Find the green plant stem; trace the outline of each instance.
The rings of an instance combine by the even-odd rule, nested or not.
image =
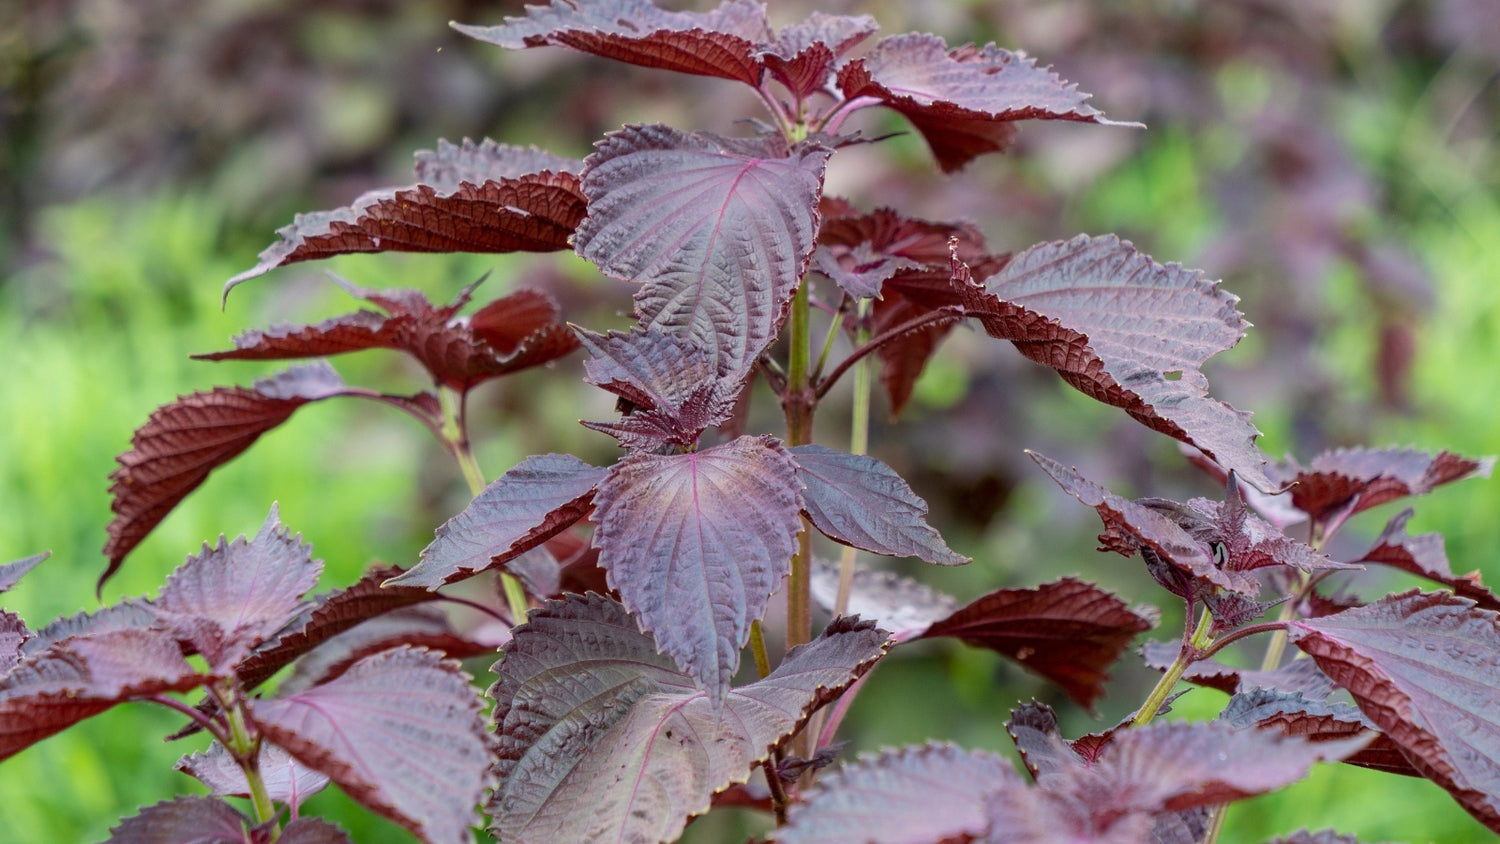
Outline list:
[[[750,632],[750,642],[758,676],[764,678],[769,674],[771,669],[762,626],[759,619],[752,620]]]
[[[1172,690],[1181,678],[1187,667],[1197,656],[1197,652],[1211,644],[1210,632],[1213,616],[1205,609],[1201,614],[1198,624],[1187,645],[1168,669],[1131,721],[1133,727],[1143,726],[1151,721],[1165,703]]]
[[[278,816],[258,767],[259,739],[251,737],[242,710],[237,701],[225,708],[230,733],[230,753],[239,761],[248,785],[257,824],[263,824],[273,820]],[[272,827],[271,842],[279,837],[279,824]],[[221,705],[226,702],[221,695]]]
[[[471,449],[466,427],[466,395],[448,387],[439,387],[439,393],[444,419],[442,434],[445,443],[458,462],[472,496],[477,497],[486,486],[485,477]],[[510,613],[512,625],[519,625],[527,620],[528,604],[524,590],[518,579],[506,572],[501,571],[500,579]]]
[[[868,357],[864,357],[855,365],[851,416],[850,453],[857,455],[866,455],[869,447],[869,430],[872,381]],[[841,551],[839,579],[834,611],[835,616],[844,615],[847,611],[855,570],[857,550],[846,545]],[[869,341],[869,330],[865,322],[871,303],[866,299],[860,301],[858,307],[859,324],[856,333],[856,344],[861,345]]]
[[[809,378],[810,382],[817,383],[825,367],[842,324],[844,302],[841,302],[840,308],[833,312],[828,331],[825,336],[821,351]],[[846,301],[848,297],[846,293],[843,297]]]

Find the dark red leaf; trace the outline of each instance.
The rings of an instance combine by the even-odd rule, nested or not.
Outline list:
[[[280,240],[260,253],[258,265],[228,280],[224,292],[280,266],[344,254],[389,251],[434,252],[541,252],[562,250],[586,211],[577,176],[582,164],[531,148],[514,147],[487,140],[477,145],[466,138],[461,147],[440,140],[438,150],[418,152],[415,186],[369,191],[344,208],[297,215],[292,224],[277,231]]]
[[[435,599],[436,595],[425,588],[394,586],[383,587],[382,583],[402,572],[398,567],[380,566],[371,569],[351,586],[318,596],[316,603],[286,625],[275,638],[265,642],[234,667],[236,676],[245,689],[253,689],[284,667],[328,640],[368,620],[399,609]]]
[[[797,465],[797,477],[804,483],[803,511],[821,532],[838,542],[874,553],[899,557],[914,556],[934,564],[960,565],[972,560],[951,550],[936,530],[926,523],[928,507],[889,466],[871,457],[855,455],[816,445],[803,445],[789,449]]]
[[[951,615],[957,608],[957,601],[950,596],[933,590],[921,583],[889,572],[856,567],[846,614],[873,621],[890,632],[895,642],[917,637],[935,622]],[[811,572],[810,589],[812,598],[826,611],[832,612],[836,603],[840,566],[823,560],[816,560]]]
[[[600,549],[599,564],[641,626],[684,671],[695,678],[717,707],[735,674],[752,620],[759,618],[786,575],[800,528],[800,483],[795,462],[779,442],[769,437],[743,437],[701,452],[667,455],[631,454],[615,465],[597,488],[594,545]]]
[[[1081,760],[1091,764],[1098,761],[1105,747],[1115,734],[1126,727],[1122,724],[1101,735],[1087,736],[1075,742],[1067,742],[1062,738],[1054,711],[1044,704],[1033,702],[1014,709],[1006,726],[1033,779],[1044,780],[1061,778],[1065,781],[1070,772],[1075,773]],[[1199,807],[1175,812],[1158,812],[1150,819],[1151,833],[1145,840],[1158,844],[1197,844],[1203,839],[1209,817],[1206,807]],[[1129,827],[1145,828],[1144,818],[1126,821],[1124,830],[1111,823],[1108,840],[1126,839]],[[1068,814],[1075,814],[1079,807],[1074,804]]]
[[[1424,495],[1439,485],[1472,477],[1488,477],[1493,469],[1495,457],[1467,458],[1445,451],[1435,455],[1410,449],[1341,449],[1319,454],[1305,468],[1292,459],[1275,465],[1271,471],[1278,485],[1292,484],[1290,492],[1294,506],[1321,522],[1347,509],[1347,516],[1402,497]]]
[[[1021,757],[1023,763],[1034,780],[1066,771],[1076,767],[1083,758],[1063,740],[1055,712],[1050,706],[1033,701],[1013,709],[1005,726]]]
[[[628,413],[619,423],[584,422],[584,426],[613,435],[626,447],[636,451],[654,450],[668,443],[689,448],[695,445],[702,430],[727,420],[733,412],[738,391],[739,379],[721,380],[701,350],[678,337],[655,330],[610,333],[601,335],[579,329],[579,336],[592,357],[585,363],[589,382],[623,398]]]
[[[1264,458],[1253,444],[1259,433],[1245,414],[1208,396],[1208,381],[1198,369],[1209,357],[1238,343],[1246,324],[1235,307],[1238,300],[1196,272],[1174,264],[1162,265],[1112,235],[1094,238],[1082,235],[1071,240],[1040,244],[1015,256],[996,274],[977,284],[964,262],[954,257],[953,288],[991,336],[1011,341],[1027,358],[1057,370],[1066,382],[1097,401],[1121,408],[1150,428],[1197,447],[1259,489],[1270,490],[1276,487],[1265,475]]]
[[[1284,735],[1301,737],[1313,742],[1350,738],[1378,728],[1357,709],[1347,704],[1309,700],[1300,693],[1260,688],[1234,695],[1219,717],[1236,728],[1253,727],[1278,730]],[[1406,776],[1421,777],[1421,773],[1413,767],[1393,741],[1383,733],[1378,735],[1364,748],[1342,760],[1346,763]]]
[[[711,13],[664,11],[647,0],[558,0],[546,6],[527,5],[525,17],[507,17],[504,25],[487,27],[455,24],[454,29],[473,38],[509,49],[556,45],[640,66],[741,81],[753,86],[759,85],[762,66],[756,55],[757,46],[771,37],[762,4],[748,0],[726,0]]]
[[[835,61],[879,29],[874,19],[866,15],[856,17],[826,14],[815,10],[808,19],[778,31],[774,39],[762,47],[759,57],[772,77],[786,86],[795,97],[805,98],[824,89],[828,85]]]
[[[133,435],[131,449],[116,458],[120,466],[110,477],[111,510],[116,514],[107,527],[109,538],[103,550],[110,563],[98,581],[101,589],[127,556],[171,510],[218,468],[249,448],[261,435],[277,427],[302,405],[346,392],[342,381],[330,366],[322,361],[290,368],[280,374],[256,381],[252,388],[222,387],[184,397],[157,409]]]
[[[1202,723],[1162,722],[1118,731],[1104,751],[1102,760],[1090,768],[1079,765],[1053,777],[1043,776],[1039,784],[1044,788],[1061,790],[1065,783],[1096,817],[1108,817],[1113,813],[1175,811],[1230,802],[1281,788],[1303,778],[1314,762],[1339,760],[1361,749],[1368,741],[1367,736],[1315,743],[1254,729],[1237,730],[1222,721]]]
[[[1010,762],[988,751],[965,751],[950,744],[933,744],[885,751],[877,756],[864,756],[857,762],[822,776],[805,801],[792,804],[787,825],[776,832],[777,844],[819,844],[836,841],[857,841],[869,844],[933,844],[940,841],[968,841],[985,833],[990,825],[984,808],[987,796],[1006,788],[1025,788]]]
[[[1335,561],[1306,544],[1288,537],[1279,529],[1250,512],[1241,496],[1235,475],[1230,473],[1224,502],[1196,498],[1184,503],[1167,499],[1143,498],[1134,502],[1165,514],[1200,544],[1212,550],[1216,566],[1233,577],[1267,567],[1293,568],[1301,572],[1360,569],[1360,565]],[[1213,614],[1215,632],[1237,628],[1264,615],[1277,602],[1263,602],[1238,594],[1216,594],[1211,590],[1193,589]],[[1150,552],[1142,551],[1151,565]],[[1158,580],[1171,581],[1176,579],[1158,576]]]
[[[573,238],[577,252],[611,276],[644,284],[634,298],[641,327],[679,336],[704,351],[720,377],[737,381],[745,376],[763,349],[779,334],[790,300],[808,265],[819,223],[818,202],[829,148],[809,143],[790,149],[779,139],[734,139],[655,126],[629,126],[604,138],[587,161],[582,181],[590,213]]]
[[[9,563],[0,566],[0,594],[14,587],[24,575],[50,556],[51,551],[40,553]]]
[[[387,317],[366,309],[314,325],[276,327],[266,331],[254,330],[235,338],[235,350],[193,356],[205,360],[259,360],[322,357],[377,348],[395,349],[413,356],[439,384],[464,392],[484,381],[549,362],[578,348],[577,338],[560,318],[555,301],[541,291],[524,289],[491,302],[469,319],[457,316],[480,281],[465,288],[453,303],[435,308],[422,293],[410,290],[369,291],[340,280],[341,285],[352,295],[384,309]]]
[[[545,543],[509,561],[504,569],[519,579],[527,593],[540,599],[558,597],[567,592],[582,594],[592,591],[607,594],[612,591],[607,587],[605,572],[597,566],[598,550],[591,547],[589,540],[576,532],[566,531],[550,539]]]
[[[0,679],[0,761],[68,727],[124,701],[170,691],[185,691],[199,686],[210,679],[195,672],[186,662],[175,640],[165,632],[142,629],[105,632],[71,639],[31,657]]]
[[[1024,726],[1013,721],[1038,768],[1038,786],[1028,787],[1001,758],[986,754],[963,754],[941,747],[891,753],[826,777],[804,808],[794,808],[787,826],[777,836],[780,843],[848,839],[836,830],[854,828],[860,841],[926,844],[937,839],[1015,844],[1048,844],[1064,840],[1131,844],[1154,839],[1151,833],[1167,815],[1263,793],[1301,779],[1314,762],[1349,755],[1366,741],[1362,738],[1316,745],[1258,730],[1233,731],[1224,723],[1163,723],[1118,731],[1099,761],[1088,766],[1064,747],[1043,707],[1020,712]],[[1192,819],[1166,819],[1180,825]]]
[[[983,279],[1000,271],[1011,256],[985,254],[983,234],[971,223],[941,223],[905,217],[890,208],[880,208],[863,216],[843,200],[825,197],[820,207],[824,220],[819,232],[817,258],[820,265],[833,264],[846,273],[856,273],[867,285],[879,288],[883,296],[895,291],[928,310],[961,303],[951,284],[951,241],[956,238],[959,259],[967,264],[976,276]],[[860,267],[859,254],[883,262],[871,267]]]
[[[111,830],[111,836],[104,844],[253,844],[246,830],[249,821],[225,801],[212,797],[184,796],[143,809],[139,814],[123,820]]]
[[[273,801],[297,807],[309,797],[324,789],[329,781],[325,775],[309,769],[292,759],[284,750],[270,743],[262,743],[257,764],[268,793]],[[179,759],[174,768],[204,783],[215,796],[250,797],[250,788],[243,770],[230,753],[219,742],[213,742],[207,751],[189,754]]]
[[[354,800],[405,827],[427,842],[469,842],[475,807],[488,783],[487,771],[492,761],[478,696],[457,664],[422,649],[398,648],[360,661],[337,679],[284,699],[247,701],[249,716],[268,739],[290,752],[301,763],[328,776]]]
[[[442,609],[429,605],[418,605],[396,609],[369,619],[329,639],[297,660],[291,675],[280,683],[277,690],[278,695],[285,696],[325,683],[341,675],[361,659],[401,646],[424,648],[457,659],[495,653],[501,642],[480,641],[455,629]]]
[[[1500,629],[1495,612],[1476,609],[1471,601],[1443,592],[1421,593],[1414,590],[1325,617],[1290,622],[1290,637],[1337,683],[1350,691],[1362,712],[1396,743],[1418,771],[1447,790],[1469,813],[1492,830],[1500,832],[1500,695]]]
[[[906,218],[884,207],[868,215],[858,215],[846,202],[824,198],[824,218],[814,256],[817,267],[853,295],[876,295],[865,290],[877,290],[881,298],[874,304],[867,323],[872,337],[891,331],[911,320],[960,303],[950,284],[951,267],[948,241],[957,236],[960,259],[982,278],[1001,270],[1010,255],[986,255],[983,235],[971,224],[946,224]],[[890,397],[893,418],[901,413],[929,357],[957,320],[932,322],[893,337],[875,351],[882,363],[881,381]],[[846,319],[846,326],[852,333],[858,324]]]
[[[1109,668],[1137,634],[1153,628],[1154,621],[1130,609],[1115,596],[1091,584],[1068,577],[1033,589],[1000,589],[979,598],[928,628],[919,638],[954,636],[974,646],[993,650],[1061,685],[1073,699],[1088,707],[1102,694]]]
[[[496,771],[500,781],[487,807],[493,830],[503,841],[531,844],[572,841],[652,842],[677,839],[688,819],[709,809],[712,794],[747,781],[759,762],[804,724],[814,710],[835,698],[874,664],[884,649],[886,634],[867,622],[846,619],[834,622],[815,642],[793,650],[766,679],[727,692],[719,703],[695,687],[695,679],[680,673],[618,603],[594,594],[550,602],[534,612],[504,648],[499,681],[492,690],[500,748]]]
[[[1452,572],[1445,550],[1442,534],[1433,533],[1414,537],[1406,534],[1405,527],[1414,512],[1410,507],[1389,521],[1374,546],[1356,562],[1386,565],[1425,577],[1452,588],[1457,595],[1473,600],[1481,609],[1500,610],[1500,598],[1482,584],[1480,574],[1477,570],[1466,575],[1457,575]]]
[[[1122,498],[1089,481],[1073,470],[1036,452],[1027,453],[1067,492],[1098,511],[1107,531],[1100,536],[1101,550],[1111,550],[1129,556],[1139,550],[1146,557],[1151,574],[1165,587],[1184,598],[1195,593],[1198,582],[1250,596],[1259,592],[1260,584],[1246,572],[1224,571],[1217,565],[1205,546],[1160,510]]]
[[[488,486],[459,514],[437,529],[436,538],[423,552],[419,563],[404,573],[388,581],[388,585],[415,586],[432,590],[501,564],[553,537],[588,513],[597,487],[608,470],[593,467],[570,455],[549,454],[529,457]]]
[[[203,655],[215,672],[223,672],[251,652],[253,648],[274,635],[302,609],[302,597],[316,585],[323,563],[311,558],[311,549],[281,525],[275,505],[255,538],[249,542],[242,536],[229,543],[222,537],[212,549],[205,543],[199,556],[191,557],[168,578],[153,606],[168,629]]]
[[[308,817],[300,817],[289,822],[283,829],[280,837],[276,839],[276,844],[354,844],[348,835],[336,826],[320,819]]]
[[[578,339],[562,319],[558,303],[544,291],[531,288],[521,288],[486,305],[474,312],[469,320],[469,329],[473,336],[505,358],[508,372],[513,372],[547,363],[569,353],[578,346]]]
[[[905,115],[923,135],[945,173],[955,171],[980,154],[1005,150],[1015,132],[1014,121],[1029,119],[1056,119],[1109,125],[1140,126],[1105,120],[1101,112],[1085,104],[1089,96],[1047,69],[1036,67],[1034,59],[989,44],[982,48],[969,45],[949,50],[944,39],[931,35],[913,33],[881,39],[867,55],[841,66],[837,83],[847,97],[871,97]]]

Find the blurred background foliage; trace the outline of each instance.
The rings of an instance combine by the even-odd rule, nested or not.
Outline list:
[[[488,270],[481,301],[525,282],[553,290],[570,319],[595,327],[623,327],[630,293],[570,256],[373,256],[291,268],[241,289],[220,309],[220,283],[246,266],[294,211],[336,207],[371,187],[408,182],[410,153],[443,137],[487,136],[581,158],[597,136],[625,122],[656,122],[729,133],[756,105],[737,85],[621,66],[553,49],[510,54],[456,36],[445,22],[497,23],[520,4],[405,0],[31,0],[0,6],[0,341],[6,360],[0,400],[8,421],[0,448],[0,559],[51,549],[55,555],[4,601],[31,624],[94,606],[113,460],[152,409],[176,395],[269,374],[265,365],[192,363],[186,355],[226,347],[231,334],[277,321],[315,321],[352,308],[325,269],[366,287],[413,286],[442,301]],[[1238,295],[1255,331],[1209,367],[1217,396],[1256,414],[1267,454],[1308,458],[1323,448],[1361,444],[1500,453],[1494,407],[1500,396],[1500,7],[1491,0],[1018,0],[916,4],[877,0],[816,4],[827,12],[874,14],[887,35],[915,29],[1027,51],[1088,91],[1111,118],[1146,122],[1147,132],[1063,124],[1025,126],[1015,149],[944,179],[914,134],[839,154],[829,170],[828,192],[930,218],[975,220],[997,252],[1080,232],[1118,232],[1158,259],[1202,268]],[[1189,471],[1170,442],[1072,392],[1001,345],[961,330],[948,340],[899,424],[877,424],[873,447],[932,503],[934,520],[975,565],[919,575],[966,600],[990,589],[1078,573],[1141,603],[1162,598],[1136,564],[1092,551],[1098,521],[1033,470],[1022,449],[1041,450],[1127,495],[1213,495],[1212,485]],[[256,529],[272,501],[327,562],[323,588],[349,584],[373,559],[407,564],[467,498],[457,469],[411,420],[353,402],[312,405],[211,478],[134,553],[103,598],[147,594],[202,541]],[[101,841],[117,817],[198,785],[170,768],[189,748],[156,741],[177,726],[172,714],[141,705],[117,708],[0,764],[6,835],[17,842]],[[1010,752],[1003,725],[1010,707],[1033,696],[1058,706],[1070,736],[1115,721],[1138,703],[1154,678],[1126,657],[1097,720],[1033,677],[984,653],[929,646],[883,664],[852,711],[847,753],[935,737]],[[1459,842],[1490,837],[1432,785],[1326,765],[1297,788],[1235,808],[1224,842],[1254,842],[1303,826],[1334,826],[1368,840]],[[609,409],[604,394],[577,388],[577,358],[483,389],[475,423],[481,462],[492,477],[530,453],[565,450],[604,464],[615,448],[573,422]],[[1412,530],[1444,532],[1454,567],[1500,581],[1500,485],[1479,480],[1420,500]],[[335,361],[348,381],[388,389],[422,388],[402,362],[373,353]],[[405,840],[404,833],[327,792],[306,808],[333,817],[362,841]],[[692,825],[692,841],[743,840],[757,823],[732,810]],[[848,415],[836,396],[820,415],[820,442],[843,445]],[[1212,717],[1225,698],[1201,689],[1180,700],[1173,716]],[[1390,506],[1352,525],[1350,550],[1378,531]],[[776,2],[773,22],[800,20],[813,3]],[[779,433],[774,406],[762,396],[753,425]],[[873,114],[860,127],[872,136],[906,127]],[[1365,577],[1354,589],[1372,595],[1406,581]]]

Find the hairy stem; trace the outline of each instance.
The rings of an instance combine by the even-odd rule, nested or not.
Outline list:
[[[485,477],[470,446],[466,422],[466,394],[447,387],[439,387],[439,394],[443,410],[444,422],[441,434],[445,444],[458,462],[472,496],[478,496],[486,486]],[[524,591],[517,577],[502,571],[500,579],[511,616],[511,625],[525,623],[529,606]]]
[[[1188,665],[1200,658],[1199,652],[1211,644],[1211,633],[1212,615],[1205,609],[1201,614],[1197,627],[1180,652],[1177,658],[1168,668],[1161,679],[1131,721],[1133,727],[1143,726],[1151,721],[1165,703],[1172,690],[1181,678]]]

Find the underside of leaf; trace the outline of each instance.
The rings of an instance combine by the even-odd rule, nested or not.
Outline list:
[[[525,17],[507,17],[504,25],[486,27],[454,24],[456,30],[473,38],[509,49],[554,45],[637,65],[759,84],[762,66],[755,54],[759,45],[771,37],[764,6],[751,0],[726,0],[710,13],[665,11],[647,0],[555,0],[548,5],[527,5]]]
[[[176,505],[208,478],[208,474],[249,448],[261,435],[277,427],[304,404],[344,393],[343,382],[327,363],[321,362],[293,367],[277,375],[256,381],[252,388],[222,387],[184,397],[157,409],[133,435],[131,449],[116,458],[120,466],[111,476],[111,508],[115,515],[107,528],[109,537],[103,552],[110,562],[99,580],[99,588],[113,575],[125,558]]]
[[[1154,627],[1153,621],[1128,608],[1119,598],[1092,585],[1069,577],[1034,588],[997,589],[931,625],[919,638],[952,636],[974,646],[996,651],[1062,686],[1074,700],[1089,708],[1102,693],[1109,669],[1138,634]]]
[[[983,47],[968,45],[950,50],[944,40],[932,35],[912,33],[882,39],[868,54],[845,64],[840,70],[837,83],[847,98],[871,97],[905,115],[922,132],[944,172],[956,171],[978,155],[1005,150],[1015,133],[1014,121],[1029,119],[1065,120],[1110,125],[1140,126],[1105,120],[1101,112],[1085,104],[1088,96],[1030,58],[989,44]]]
[[[225,295],[235,286],[283,265],[344,254],[389,251],[430,252],[541,252],[561,250],[586,211],[576,174],[582,163],[528,148],[513,147],[487,140],[477,145],[467,139],[459,146],[441,140],[436,152],[418,152],[415,186],[370,191],[345,208],[298,215],[292,224],[277,231],[280,240],[262,252],[256,266],[228,280]]]
[[[556,302],[543,291],[523,288],[489,303],[468,319],[457,316],[479,282],[465,288],[453,303],[435,307],[422,293],[413,290],[371,291],[341,282],[350,294],[386,310],[386,316],[366,309],[314,325],[286,326],[250,331],[235,338],[235,350],[193,356],[203,360],[260,360],[322,357],[379,348],[403,351],[425,367],[437,383],[463,392],[482,382],[546,363],[577,349],[577,339],[561,319]]]
[[[1288,487],[1293,505],[1319,521],[1325,521],[1337,513],[1353,514],[1402,497],[1423,495],[1440,485],[1472,477],[1488,477],[1493,469],[1495,457],[1467,458],[1445,450],[1435,455],[1410,449],[1361,449],[1331,450],[1318,455],[1305,467],[1293,460],[1277,463],[1271,469],[1273,479]]]

